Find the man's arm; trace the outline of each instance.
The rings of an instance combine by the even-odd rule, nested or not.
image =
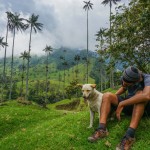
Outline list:
[[[121,104],[123,107],[129,105],[137,104],[138,103],[145,102],[150,100],[150,86],[146,86],[143,90],[141,94],[137,94],[134,96],[126,100],[127,101],[122,101]]]
[[[115,94],[117,95],[120,95],[124,93],[126,91],[126,87],[125,89],[122,85],[122,88],[121,86]]]
[[[124,101],[120,102],[117,108],[116,112],[116,116],[118,119],[119,121],[120,119],[120,115],[124,107],[124,106],[131,105],[143,102],[146,102],[150,100],[150,86],[146,86],[143,90],[141,94],[138,94]]]

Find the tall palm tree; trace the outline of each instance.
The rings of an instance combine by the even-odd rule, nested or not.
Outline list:
[[[104,41],[104,37],[105,31],[107,29],[101,28],[100,29],[97,33],[96,36],[97,36],[96,41],[99,41],[100,42],[98,46],[100,49],[101,50],[97,50],[101,53],[98,55],[100,55],[99,63],[101,67],[100,68],[99,70],[98,68],[100,75],[100,91],[102,91],[103,87],[102,89],[103,82],[102,84],[103,81],[102,80],[103,74],[101,73],[105,71],[103,70],[104,64],[102,55],[101,51],[102,53]],[[105,78],[107,77],[105,76],[104,76]]]
[[[78,78],[78,72],[79,74],[78,66],[80,59],[80,55],[76,54],[78,55],[75,55],[74,59],[76,63],[77,61],[76,65],[77,64],[76,74],[76,78]]]
[[[84,8],[86,12],[87,10],[87,84],[88,82],[88,12],[91,8],[92,10],[92,5],[93,5],[90,1],[86,2],[87,1],[83,1],[85,4],[83,8],[83,10]]]
[[[47,100],[48,86],[48,81],[47,83],[48,77],[48,57],[53,50],[51,46],[47,46],[47,44],[45,48],[43,51],[45,51],[47,57],[46,60],[46,100]]]
[[[26,27],[25,24],[23,22],[24,18],[20,18],[20,14],[14,13],[16,14],[11,15],[10,21],[11,19],[10,25],[10,29],[13,33],[13,38],[12,53],[11,68],[11,79],[10,88],[9,99],[11,99],[12,90],[13,80],[13,68],[14,70],[13,65],[14,50],[15,37],[16,31],[20,31],[18,30],[23,31],[27,28]]]
[[[62,64],[64,67],[63,66],[64,70],[64,85],[63,89],[65,89],[66,75],[66,68],[68,64],[66,60],[66,54],[67,50],[64,49],[63,52],[64,53],[63,56],[63,62]]]
[[[18,58],[22,58],[23,59],[22,66],[22,78],[21,91],[21,98],[22,96],[24,83],[24,78],[25,64],[25,58],[27,61],[29,57],[30,57],[28,52],[24,51],[23,53],[19,53],[22,55]]]
[[[43,26],[43,24],[42,23],[38,23],[38,21],[39,15],[36,15],[32,14],[30,18],[28,19],[30,20],[26,20],[28,24],[27,27],[28,28],[30,28],[30,32],[29,45],[29,52],[28,50],[30,56],[31,49],[32,31],[34,30],[35,33],[37,33],[37,31],[41,31]],[[29,57],[27,65],[27,69],[26,84],[26,95],[25,97],[28,101],[28,85],[29,71],[29,65],[30,59]]]
[[[7,44],[8,33],[9,28],[11,30],[13,28],[12,23],[12,18],[13,14],[10,12],[6,12],[7,16],[7,24],[6,37],[6,42]],[[5,83],[5,79],[6,73],[5,75],[6,65],[6,56],[7,48],[8,44],[7,47],[5,44],[5,48],[4,59],[4,64],[3,75],[4,81]]]
[[[96,41],[99,41],[100,43],[100,45],[99,45],[102,51],[102,47],[104,42],[104,36],[106,29],[104,28],[99,28],[101,29],[97,32],[96,37],[97,35]]]
[[[2,91],[1,89],[2,101],[3,99],[3,87],[5,82],[5,78],[3,73],[2,79],[0,75],[0,78],[2,81],[3,84],[1,84],[1,87]],[[7,43],[5,42],[3,42],[4,37],[0,37],[0,50],[2,46],[3,48],[7,46]]]
[[[111,36],[111,21],[112,7],[112,3],[117,4],[117,2],[120,2],[122,0],[105,0],[101,3],[106,6],[108,3],[110,7],[110,17],[109,15],[110,20],[109,18],[110,24],[110,46],[112,41]]]
[[[85,59],[87,59],[84,55],[82,58],[84,67],[85,69],[86,67],[87,60]],[[83,84],[86,80],[86,70],[84,69],[83,74]]]
[[[64,82],[63,89],[63,97],[64,99],[65,91],[65,85],[66,77],[65,79],[66,74],[65,70],[66,72],[66,67],[68,64],[65,58],[65,56],[66,50],[63,50],[64,54],[64,56],[60,56],[60,60],[62,60],[63,69],[64,73],[64,77],[63,82]]]
[[[105,0],[101,3],[104,4],[106,6],[108,3],[110,7],[110,17],[109,15],[110,20],[109,18],[110,24],[110,47],[112,44],[112,40],[111,27],[111,21],[112,7],[112,3],[117,4],[117,2],[120,2],[122,0]],[[111,66],[110,70],[111,74],[110,72],[110,86],[113,87],[114,85],[113,73],[113,69]],[[110,55],[110,59],[113,59],[111,57]]]
[[[68,63],[65,59],[64,62],[62,64],[64,67],[64,87],[63,87],[65,90],[66,77],[66,69],[68,65]]]

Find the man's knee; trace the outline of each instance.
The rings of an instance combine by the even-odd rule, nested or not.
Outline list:
[[[117,104],[118,102],[117,96],[114,94],[110,92],[106,92],[105,94],[104,92],[103,98],[103,102],[108,102]]]
[[[103,98],[104,100],[108,100],[111,99],[112,95],[112,93],[111,92],[107,92],[103,94]]]

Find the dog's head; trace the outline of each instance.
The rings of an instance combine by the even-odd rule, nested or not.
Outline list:
[[[94,89],[96,86],[96,84],[83,84],[85,85],[78,84],[82,89],[83,97],[84,99],[88,99],[92,93]]]

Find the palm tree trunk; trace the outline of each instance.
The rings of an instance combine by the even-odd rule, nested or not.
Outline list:
[[[66,75],[65,71],[65,67],[64,70],[64,79],[63,92],[63,100],[65,97],[65,73]]]
[[[110,1],[110,47],[112,43],[111,36],[111,12],[112,4],[111,0]]]
[[[107,79],[106,75],[106,71],[104,71],[104,76],[105,88],[105,90],[107,86],[106,85]]]
[[[48,52],[47,55],[47,60],[46,64],[47,62],[46,67],[46,96],[45,103],[46,105],[48,91],[48,86],[47,82],[48,78]]]
[[[88,9],[87,11],[87,84],[88,82]]]
[[[58,74],[59,78],[58,76],[59,82],[59,87],[58,88],[60,92],[60,70],[59,72],[59,76]]]
[[[101,82],[101,92],[103,90],[103,86],[102,79],[102,69],[100,70]]]
[[[78,79],[78,59],[77,61],[77,81]]]
[[[22,79],[21,92],[21,98],[22,96],[23,91],[24,79],[24,58],[23,60],[23,68],[22,75]]]
[[[114,79],[113,74],[113,69],[114,69],[111,65],[110,72],[110,86],[112,89],[114,84],[114,80],[113,77]],[[111,12],[112,5],[112,1],[110,0],[110,47],[112,44],[112,40],[111,27],[111,14],[112,10]],[[111,55],[110,58],[111,60],[110,61],[113,59]]]
[[[100,80],[101,76],[101,70],[99,68],[99,89],[101,92],[101,78]]]
[[[6,56],[7,46],[5,46],[5,50],[4,59],[4,63],[3,76],[4,83],[5,83],[5,79],[6,73],[5,74],[6,65]],[[7,25],[6,38],[6,42],[7,44],[8,31],[8,23],[7,21]]]
[[[27,70],[26,83],[26,92],[25,99],[28,100],[28,87],[29,73],[29,67],[30,57],[31,45],[31,41],[32,29],[32,25],[31,27],[30,33],[29,46],[29,55],[27,63]]]
[[[3,73],[2,83],[3,82],[1,87],[2,91],[2,102],[3,100],[3,94],[4,90],[3,92],[4,88],[4,87],[6,83],[6,75],[5,71],[6,67],[6,54],[7,46],[5,46],[4,60],[4,64]],[[6,38],[6,42],[7,44],[8,31],[8,23],[7,21],[7,25]]]
[[[11,100],[12,93],[13,79],[13,61],[14,49],[15,35],[15,29],[14,27],[13,40],[12,51],[12,55],[11,68],[11,76],[10,83],[11,81],[10,86],[9,100]]]

